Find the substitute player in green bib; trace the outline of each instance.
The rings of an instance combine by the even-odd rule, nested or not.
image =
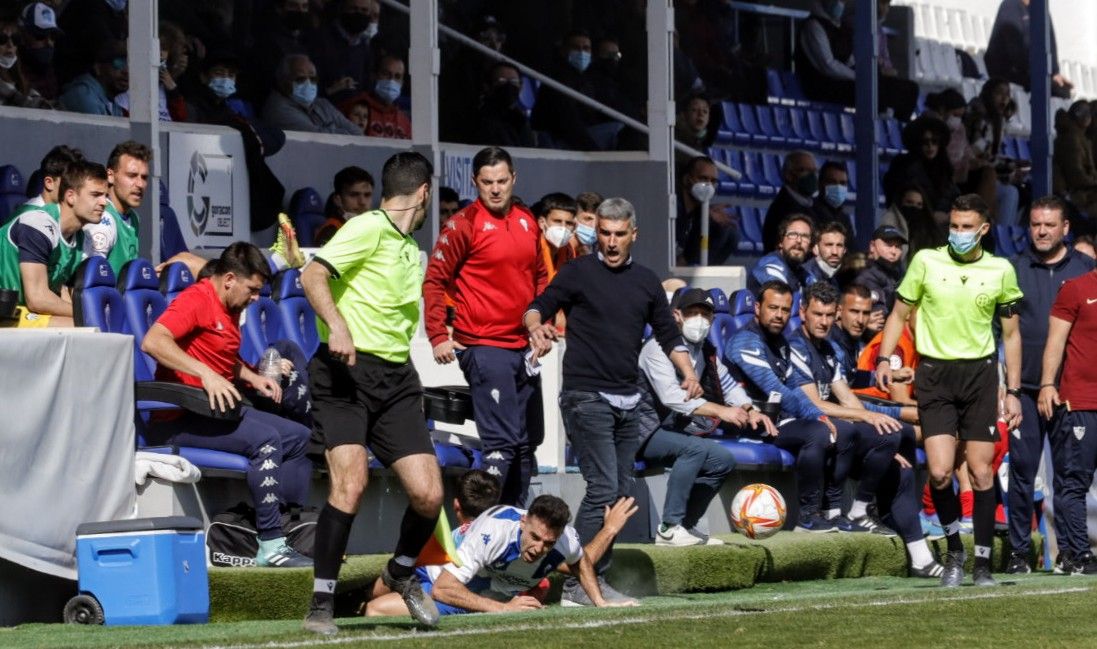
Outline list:
[[[143,144],[131,140],[120,143],[109,154],[107,166],[108,181],[110,185],[109,200],[102,221],[85,228],[89,255],[98,254],[106,257],[115,275],[119,277],[123,266],[139,256],[139,236],[140,222],[137,210],[141,204],[148,186],[151,150]]]
[[[69,283],[76,268],[85,256],[83,248],[83,226],[100,222],[107,199],[107,171],[99,164],[81,160],[69,164],[62,176],[60,187],[60,202],[46,205],[39,209],[27,211],[0,228],[0,287],[19,292],[18,327],[72,326],[73,309],[72,302],[62,297],[63,287]]]
[[[321,344],[309,366],[314,424],[324,441],[331,485],[329,495],[317,521],[314,554],[314,589],[305,629],[327,635],[336,633],[333,614],[335,588],[350,530],[367,482],[368,450],[385,466],[396,471],[409,501],[400,526],[395,552],[380,575],[386,587],[401,595],[411,614],[423,625],[437,625],[439,613],[433,600],[423,592],[414,570],[417,555],[434,532],[442,501],[441,475],[423,413],[423,391],[417,372],[409,361],[411,339],[418,327],[423,275],[418,247],[410,233],[422,226],[431,202],[432,164],[418,152],[394,154],[383,166],[381,207],[351,219],[321,248],[302,272],[302,284],[309,302],[317,313]]]
[[[948,588],[961,586],[966,556],[959,535],[960,504],[953,488],[953,474],[960,452],[967,465],[974,491],[973,519],[975,551],[973,578],[976,586],[995,586],[990,567],[996,503],[992,465],[999,414],[1011,430],[1020,424],[1021,341],[1016,310],[1022,296],[1012,264],[983,250],[979,242],[989,230],[989,208],[977,194],[957,197],[950,211],[949,246],[917,252],[897,290],[897,302],[885,326],[876,369],[879,388],[886,391],[891,381],[890,359],[913,307],[918,307],[914,339],[921,361],[914,379],[928,467],[931,495],[949,546],[940,583]],[[1000,400],[996,342],[991,327],[996,316],[1000,321],[1005,352],[1007,396]]]

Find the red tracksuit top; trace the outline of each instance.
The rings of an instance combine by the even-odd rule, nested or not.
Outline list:
[[[528,335],[523,323],[523,316],[533,299],[543,291],[547,283],[547,270],[539,250],[540,231],[535,218],[525,207],[513,205],[504,218],[490,213],[480,200],[476,200],[448,220],[431,254],[423,283],[426,333],[433,347],[447,339],[445,294],[450,293],[456,305],[453,339],[463,345],[485,345],[510,349],[520,349],[528,345]]]

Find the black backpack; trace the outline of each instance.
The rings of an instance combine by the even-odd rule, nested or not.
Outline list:
[[[254,567],[258,548],[255,509],[242,502],[229,509],[214,516],[206,532],[206,541],[210,563],[215,566],[228,567]],[[290,546],[305,556],[312,557],[315,540],[315,530],[319,512],[314,508],[293,505],[285,508],[282,514],[282,526]]]

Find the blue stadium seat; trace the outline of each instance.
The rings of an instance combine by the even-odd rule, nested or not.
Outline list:
[[[856,145],[856,139],[854,115],[848,112],[843,111],[838,113],[839,125],[843,141],[847,142],[852,145]]]
[[[890,146],[901,153],[905,152],[905,148],[902,137],[902,126],[898,120],[893,118],[884,120],[885,128]]]
[[[742,151],[743,159],[743,169],[747,176],[755,187],[755,195],[761,198],[768,199],[772,199],[777,193],[779,186],[775,186],[768,181],[765,175],[761,154],[755,151]]]
[[[791,109],[785,106],[772,106],[772,114],[774,126],[778,132],[784,137],[790,148],[796,148],[805,146],[802,138],[797,134],[792,125],[790,113]]]
[[[1018,159],[1027,161],[1032,159],[1030,141],[1028,138],[1018,137],[1016,139]]]
[[[742,152],[738,150],[724,149],[722,159],[730,167],[740,173],[741,177],[737,180],[733,180],[728,176],[721,173],[717,188],[720,195],[740,195],[753,196],[758,189],[749,177],[744,168]]]
[[[259,298],[247,306],[243,315],[243,323],[241,327],[241,340],[240,355],[243,360],[253,365],[259,361],[261,355],[273,342],[287,338],[280,310],[276,304],[271,298],[271,289],[269,284],[264,284]]]
[[[767,96],[771,101],[776,100],[780,101],[785,99],[786,94],[779,71],[773,68],[766,68]]]
[[[721,102],[721,110],[723,118],[723,123],[718,135],[718,140],[724,143],[732,143],[742,145],[749,145],[757,142],[745,129],[740,120],[739,112],[734,102]]]
[[[40,169],[35,169],[27,179],[24,195],[29,199],[40,195],[44,188],[44,172]]]
[[[708,292],[713,301],[714,312],[719,313],[729,313],[729,305],[727,296],[723,290],[717,287],[709,288]]]
[[[165,297],[168,303],[174,300],[177,295],[195,282],[194,278],[189,268],[183,262],[173,262],[164,269],[160,276],[160,290]]]
[[[771,444],[759,440],[748,438],[726,438],[714,437],[715,441],[732,453],[735,458],[737,470],[771,470],[782,471],[791,469],[795,463],[795,459],[792,454]]]
[[[747,289],[739,289],[732,294],[729,299],[730,305],[729,312],[734,320],[734,327],[736,331],[744,327],[752,321],[755,317],[755,296]]]
[[[791,313],[789,321],[787,324],[784,332],[786,336],[792,335],[801,326],[800,308],[801,294],[800,290],[793,293],[793,297]]]
[[[795,135],[800,141],[803,147],[808,149],[821,150],[821,143],[815,138],[811,134],[808,123],[808,119],[803,108],[799,107],[791,107],[789,113],[791,127]]]
[[[734,317],[727,312],[714,314],[714,319],[708,335],[708,340],[715,347],[718,358],[723,358],[723,354],[725,345],[738,329]]]
[[[305,187],[298,190],[292,195],[289,205],[289,214],[296,230],[298,243],[303,247],[311,247],[315,245],[314,233],[322,226],[326,219],[324,212],[324,202],[320,194],[314,189],[310,187]]]
[[[832,111],[823,111],[821,115],[823,126],[828,139],[836,144],[838,150],[842,152],[850,152],[854,143],[852,140],[847,140],[841,126],[840,119],[840,113]]]
[[[799,103],[808,101],[807,100],[798,78],[793,71],[781,71],[780,75],[783,90],[786,98]]]
[[[536,101],[536,96],[540,82],[522,74],[518,101],[523,110],[528,116],[532,111]]]
[[[773,185],[779,189],[783,184],[783,180],[781,172],[782,160],[779,154],[773,153],[763,153],[763,169],[767,182]]]
[[[758,105],[752,106],[745,104],[740,104],[740,110],[748,112],[753,108],[754,117],[760,133],[764,135],[767,139],[769,147],[784,148],[789,146],[789,141],[779,130],[775,124],[774,116],[774,112],[769,105]]]
[[[757,207],[749,206],[743,206],[739,208],[740,214],[740,240],[738,246],[739,252],[753,252],[758,253],[762,252],[762,232],[761,219],[762,215]]]
[[[6,223],[13,210],[26,201],[25,186],[24,178],[17,168],[12,165],[0,166],[0,224]]]
[[[1001,146],[1003,156],[1010,159],[1020,159],[1020,155],[1018,150],[1017,139],[1012,136],[1003,136]]]
[[[819,149],[824,152],[833,152],[837,151],[838,146],[837,142],[830,138],[824,126],[821,111],[814,109],[807,109],[806,113],[808,129],[812,139],[819,141]]]
[[[116,288],[116,278],[106,258],[101,256],[92,256],[81,262],[74,274],[73,302],[74,322],[77,326],[97,327],[100,331],[108,333],[123,333],[124,313],[121,297]]]
[[[281,314],[285,337],[299,346],[309,359],[314,355],[320,342],[316,322],[316,315],[306,298],[301,283],[299,269],[289,269],[278,274],[273,281],[273,297]]]
[[[126,263],[122,268],[117,288],[121,294],[124,314],[123,332],[135,336],[134,361],[135,380],[152,380],[155,374],[156,362],[140,349],[140,343],[149,329],[166,308],[167,301],[159,289],[159,280],[151,263],[145,259],[139,258]]]

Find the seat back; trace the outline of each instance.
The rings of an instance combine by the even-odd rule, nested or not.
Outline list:
[[[258,362],[262,353],[274,342],[286,337],[281,314],[276,303],[271,298],[271,290],[269,284],[263,286],[259,299],[248,305],[244,312],[243,323],[241,327],[241,340],[240,355],[243,360],[253,365]]]
[[[761,252],[763,238],[762,234],[761,217],[758,208],[751,206],[742,206],[740,209],[740,219],[742,239],[753,243],[753,251]]]
[[[785,336],[791,335],[799,328],[802,322],[800,315],[801,291],[797,291],[793,293],[792,309],[790,317],[785,329]]]
[[[194,278],[189,268],[181,262],[173,262],[164,269],[160,276],[160,291],[165,296],[167,303],[173,301],[177,295],[195,282]]]
[[[115,276],[106,258],[99,256],[92,256],[82,262],[76,269],[73,297],[74,323],[78,326],[97,327],[101,332],[116,333],[123,333],[124,313],[121,297],[116,288]]]
[[[285,337],[299,346],[307,357],[311,358],[320,343],[317,329],[315,313],[305,296],[301,283],[299,269],[289,269],[275,276],[273,283],[273,297],[280,313],[284,329]]]
[[[713,302],[714,310],[717,313],[723,313],[725,314],[729,312],[729,305],[727,296],[723,290],[717,287],[709,288],[708,292]]]
[[[305,187],[298,190],[292,195],[289,205],[289,213],[297,233],[297,239],[300,246],[307,247],[313,246],[315,242],[314,237],[315,232],[322,226],[326,219],[324,212],[324,203],[319,193],[311,187]]]
[[[159,290],[159,281],[151,263],[144,259],[135,259],[125,264],[122,268],[118,288],[121,293],[124,316],[123,332],[134,336],[134,372],[136,381],[152,380],[155,375],[156,362],[141,350],[141,343],[149,329],[166,309],[167,301]]]
[[[12,165],[5,165],[0,168],[0,224],[6,222],[14,209],[26,201],[25,186],[24,178],[17,168]]]
[[[736,331],[747,325],[755,316],[755,296],[747,289],[741,289],[734,292],[729,299],[729,313],[733,320],[733,324]]]

